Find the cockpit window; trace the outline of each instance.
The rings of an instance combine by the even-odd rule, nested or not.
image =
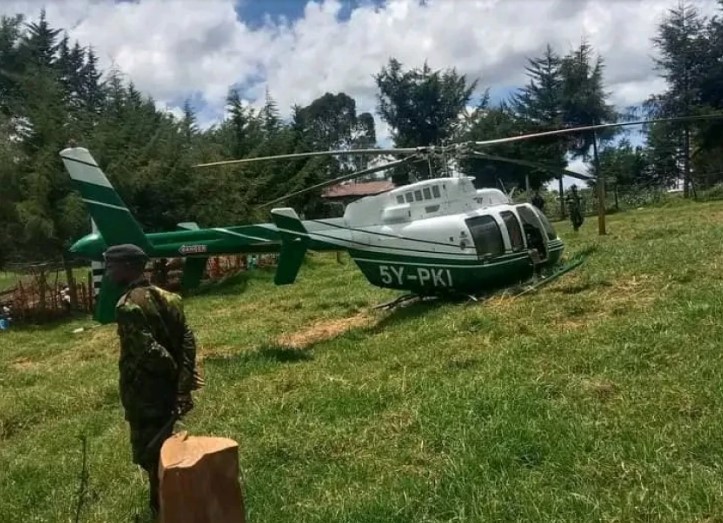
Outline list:
[[[536,212],[542,223],[547,235],[549,240],[553,240],[556,239],[557,235],[553,227],[544,213],[537,210]]]
[[[404,197],[401,195],[399,195],[395,198],[397,198],[397,203],[402,204],[404,203]]]

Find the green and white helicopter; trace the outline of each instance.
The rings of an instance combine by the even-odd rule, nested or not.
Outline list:
[[[93,262],[94,276],[99,287],[95,319],[102,323],[114,322],[114,306],[122,290],[115,288],[103,275],[102,254],[108,246],[131,242],[144,249],[151,258],[185,257],[183,288],[188,290],[198,286],[209,256],[280,252],[275,278],[276,285],[293,284],[307,251],[347,251],[369,282],[380,287],[406,291],[414,296],[472,296],[527,281],[546,272],[548,279],[570,269],[560,265],[564,244],[544,214],[529,203],[513,203],[506,194],[495,188],[475,188],[472,177],[450,176],[419,181],[350,203],[341,218],[301,220],[293,208],[284,207],[271,209],[272,223],[225,227],[201,228],[195,223],[181,223],[177,231],[145,234],[142,229],[87,149],[73,146],[59,153],[75,187],[90,211],[93,232],[77,241],[69,251]],[[594,179],[587,175],[526,161],[490,155],[476,149],[491,145],[533,139],[539,137],[672,120],[660,119],[571,128],[477,142],[467,142],[438,147],[322,151],[216,162],[195,166],[206,167],[327,155],[399,155],[401,159],[342,176],[292,193],[263,205],[269,206],[297,195],[384,170],[437,157],[445,159],[471,157],[543,169],[587,181]]]

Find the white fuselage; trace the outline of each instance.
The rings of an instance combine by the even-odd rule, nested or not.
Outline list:
[[[348,248],[382,252],[390,251],[405,252],[421,257],[453,256],[457,258],[479,259],[482,254],[472,237],[469,218],[486,215],[491,217],[499,228],[504,244],[504,252],[520,251],[519,236],[508,226],[514,226],[509,216],[513,214],[522,228],[525,217],[537,217],[546,230],[546,241],[559,240],[542,213],[529,204],[512,204],[506,195],[496,188],[476,189],[470,177],[454,178],[437,178],[403,186],[383,194],[366,197],[351,203],[347,206],[343,218],[304,221],[311,237]],[[524,248],[529,248],[523,232]]]

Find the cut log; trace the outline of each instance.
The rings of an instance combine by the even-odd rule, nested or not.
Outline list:
[[[159,481],[160,521],[164,523],[245,523],[245,512],[239,476],[238,453],[238,444],[231,439],[216,437],[202,437],[188,436],[186,432],[181,432],[167,439],[162,446],[159,463]]]

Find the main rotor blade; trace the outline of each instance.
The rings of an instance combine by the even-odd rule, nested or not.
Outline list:
[[[515,164],[548,171],[557,174],[561,174],[585,181],[594,181],[595,177],[572,171],[563,168],[559,168],[544,164],[540,164],[524,160],[514,159],[492,155],[476,151],[472,151],[468,154],[484,159]]]
[[[270,156],[221,161],[194,165],[193,167],[196,168],[225,165],[262,161],[314,157],[320,156],[361,155],[405,154],[413,154],[419,152],[417,148],[392,148],[388,149],[360,149],[342,150],[320,151],[301,153],[296,153]]]
[[[263,208],[274,204],[292,197],[300,195],[310,191],[315,190],[339,183],[343,181],[374,173],[410,162],[418,161],[421,158],[408,157],[403,159],[381,165],[352,173],[319,183],[309,187],[293,192],[260,205],[257,207]]]
[[[577,127],[533,133],[510,137],[481,141],[470,142],[473,144],[480,146],[499,144],[526,140],[540,137],[558,135],[579,132],[618,127],[677,121],[685,121],[723,118],[723,113],[716,113],[714,114],[664,118],[626,122],[612,123]]]

